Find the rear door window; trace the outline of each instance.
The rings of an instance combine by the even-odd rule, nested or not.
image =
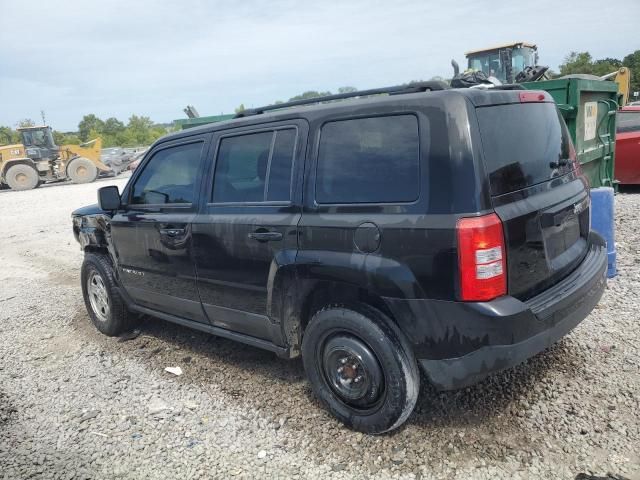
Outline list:
[[[288,202],[291,198],[293,160],[297,134],[297,130],[293,128],[280,129],[221,138],[216,162],[212,202],[219,203]]]
[[[551,103],[525,103],[476,108],[484,153],[485,165],[488,172],[492,195],[498,195],[535,185],[570,172],[575,166],[570,158],[571,142],[567,129],[555,105]]]
[[[321,130],[316,179],[316,202],[321,203],[392,203],[411,202],[418,199],[420,183],[420,155],[418,121],[414,115],[396,115],[335,121],[326,123]]]

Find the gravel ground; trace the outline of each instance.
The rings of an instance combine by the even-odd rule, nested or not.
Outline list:
[[[126,341],[101,336],[90,324],[82,300],[78,274],[82,256],[71,232],[70,211],[95,200],[97,187],[113,183],[123,186],[125,178],[86,185],[56,185],[25,192],[0,192],[0,392],[0,478],[252,478],[256,477],[401,478],[574,478],[581,472],[604,476],[609,473],[640,480],[640,350],[639,300],[640,288],[640,192],[617,195],[618,252],[620,275],[611,282],[598,308],[576,330],[554,347],[524,364],[462,391],[438,393],[423,385],[417,408],[403,429],[386,436],[368,436],[348,431],[318,406],[305,379],[301,362],[277,359],[273,354],[152,319],[144,319],[139,337]],[[164,371],[167,366],[180,366],[185,373],[178,377]]]

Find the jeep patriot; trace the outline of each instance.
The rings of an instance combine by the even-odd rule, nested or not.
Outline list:
[[[314,393],[333,414],[352,429],[377,434],[397,428],[410,416],[418,396],[421,370],[437,389],[457,389],[477,382],[493,372],[516,365],[553,344],[580,323],[596,305],[605,289],[606,255],[604,239],[590,229],[590,194],[566,127],[552,98],[545,91],[456,89],[423,91],[395,89],[386,94],[326,102],[327,98],[247,111],[238,118],[170,134],[155,142],[121,193],[114,185],[99,189],[97,204],[73,212],[73,231],[85,254],[81,274],[82,289],[89,317],[100,332],[117,336],[133,326],[140,313],[276,352],[287,359],[300,356]]]

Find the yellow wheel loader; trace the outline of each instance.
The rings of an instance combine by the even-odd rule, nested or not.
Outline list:
[[[5,184],[14,190],[26,190],[35,188],[43,183],[69,179],[74,183],[86,183],[93,182],[101,171],[107,172],[111,169],[100,160],[101,150],[101,139],[96,139],[81,145],[69,145],[57,146],[54,141],[51,128],[47,126],[36,126],[17,129],[21,135],[22,143],[18,144],[0,145],[0,184]]]
[[[468,63],[466,72],[482,72],[487,77],[497,78],[500,82],[509,84],[548,80],[552,78],[547,74],[548,67],[538,65],[538,50],[537,45],[527,42],[516,42],[470,51],[465,53]],[[583,74],[576,74],[571,76],[591,80],[610,80],[618,84],[618,90],[620,98],[620,106],[627,105],[629,98],[631,71],[626,67],[621,67],[616,71],[603,76],[598,76]],[[459,79],[459,65],[452,59],[452,64],[454,68],[454,79]],[[452,82],[452,86],[467,86],[459,83]]]

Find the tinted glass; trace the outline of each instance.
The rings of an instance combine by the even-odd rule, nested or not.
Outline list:
[[[213,191],[213,202],[258,202],[264,200],[264,193],[269,154],[273,136],[273,132],[263,132],[259,133],[225,138],[221,140],[216,166]]]
[[[272,157],[269,168],[267,196],[267,201],[286,201],[290,200],[292,167],[296,136],[296,131],[292,129],[276,131],[276,135]]]
[[[323,126],[320,141],[316,185],[316,200],[320,203],[385,203],[408,202],[416,200],[419,195],[419,135],[417,118],[412,115],[400,115],[330,122]]]
[[[167,148],[159,151],[148,161],[133,187],[131,200],[131,204],[157,204],[180,203],[194,203],[196,193],[196,183],[203,144],[201,142]]]
[[[640,112],[631,111],[629,112],[618,112],[617,119],[617,132],[625,132],[640,131]]]
[[[476,109],[481,134],[486,166],[489,176],[492,194],[497,195],[517,190],[546,181],[554,177],[566,174],[574,168],[573,162],[569,159],[571,143],[566,127],[554,104],[546,103],[528,103],[485,107]]]
[[[213,202],[253,202],[274,201],[289,201],[290,197],[292,168],[296,133],[295,129],[279,130],[225,138],[221,140],[216,168],[213,191]]]

